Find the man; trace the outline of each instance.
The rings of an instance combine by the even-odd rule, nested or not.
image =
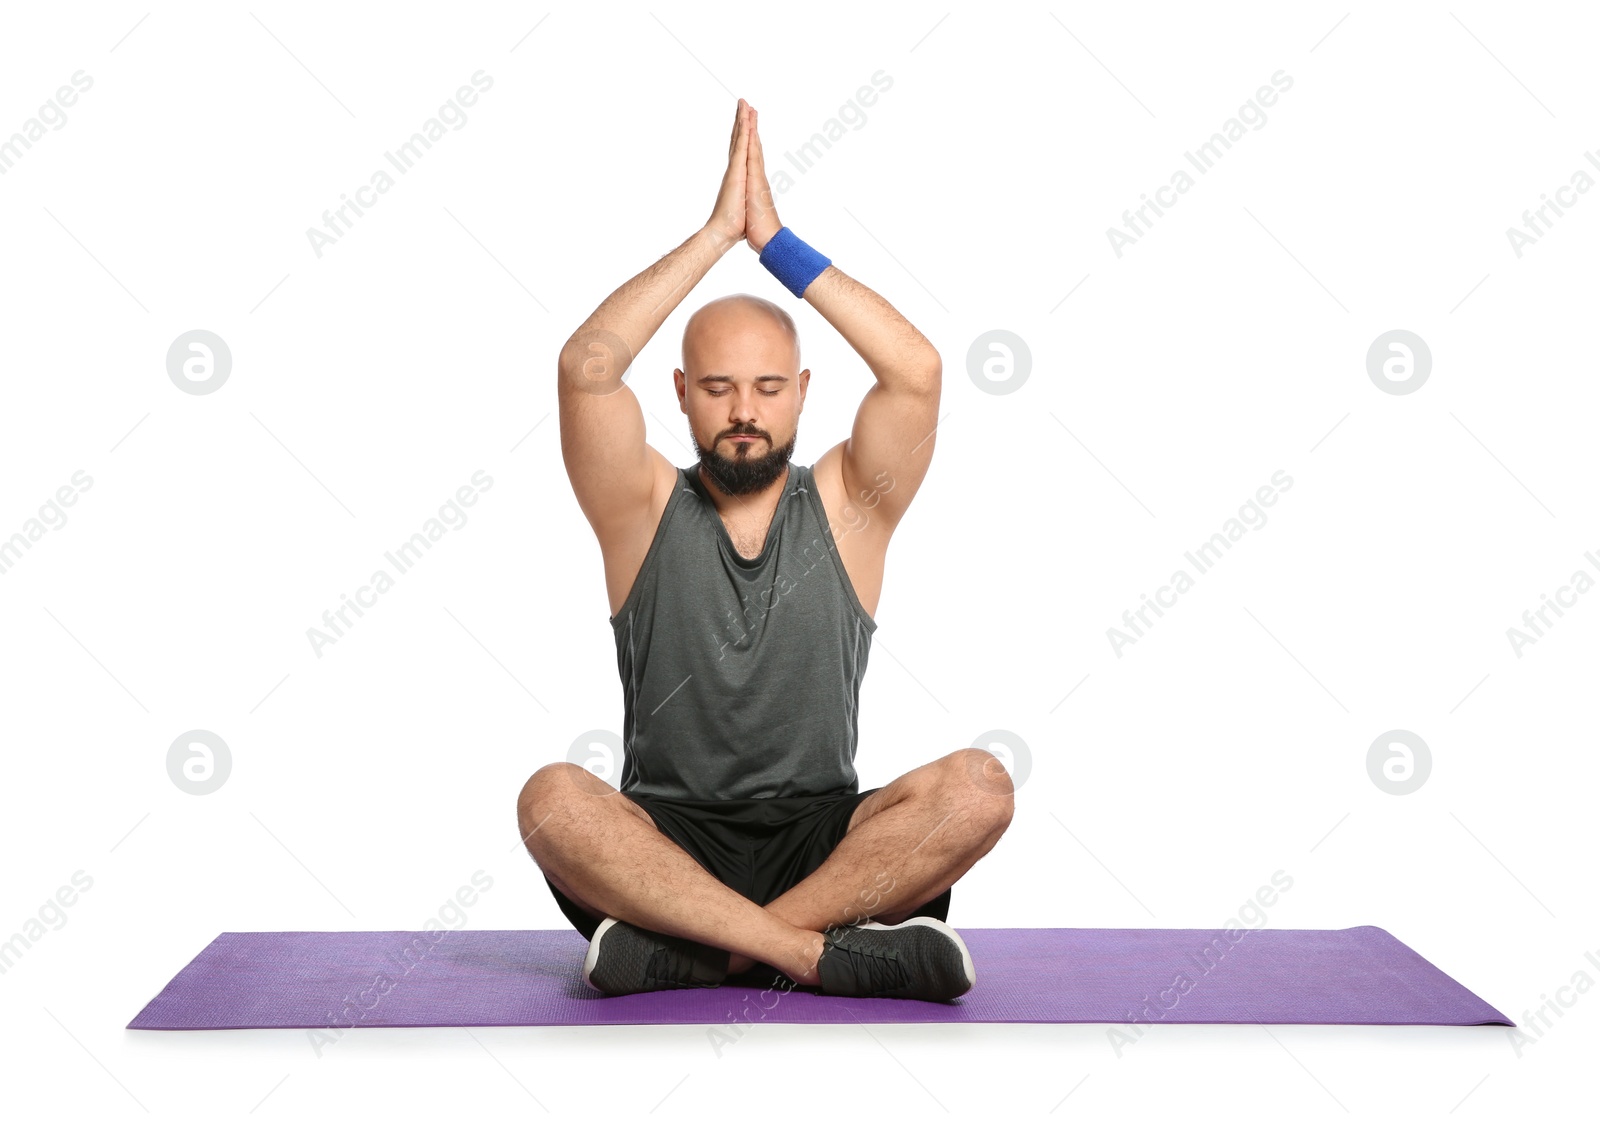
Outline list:
[[[889,540],[929,468],[940,396],[941,360],[933,346],[879,295],[842,273],[781,225],[772,204],[753,107],[740,98],[724,177],[713,212],[702,230],[610,295],[563,347],[558,366],[562,449],[572,488],[600,543],[625,695],[625,758],[619,790],[574,763],[546,764],[528,780],[517,802],[522,837],[566,916],[590,942],[584,981],[606,995],[772,979],[833,994],[949,1000],[973,987],[971,954],[946,920],[951,886],[996,844],[1013,816],[1012,782],[996,756],[976,747],[957,750],[865,793],[856,792],[857,707]],[[793,321],[780,306],[745,293],[713,301],[690,316],[674,384],[700,460],[693,469],[677,469],[646,443],[642,410],[622,375],[674,308],[722,254],[741,241],[844,336],[875,375],[848,437],[807,468],[790,463],[809,378]]]

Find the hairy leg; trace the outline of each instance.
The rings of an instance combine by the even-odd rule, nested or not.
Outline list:
[[[596,917],[610,916],[653,931],[685,937],[779,969],[799,984],[820,984],[814,967],[822,952],[823,934],[785,921],[723,884],[656,828],[648,813],[614,788],[578,765],[563,762],[545,765],[528,780],[518,799],[518,818],[525,845],[551,883]]]
[[[965,748],[908,772],[862,801],[853,813],[847,833],[824,862],[810,875],[764,908],[769,914],[807,932],[819,932],[836,924],[857,924],[870,919],[890,924],[902,921],[917,907],[947,890],[996,844],[1010,823],[1014,805],[1012,781],[997,758],[985,749]],[[781,966],[730,948],[730,973],[741,973],[760,961],[781,970]]]

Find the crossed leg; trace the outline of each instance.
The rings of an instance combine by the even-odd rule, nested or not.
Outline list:
[[[650,930],[685,937],[730,952],[729,972],[738,973],[758,963],[773,966],[799,984],[818,985],[816,963],[823,951],[823,929],[838,924],[903,921],[914,908],[947,890],[996,844],[1009,824],[1013,809],[1012,783],[998,759],[985,750],[966,747],[904,774],[862,801],[854,811],[846,835],[816,871],[763,908],[717,880],[655,826],[648,813],[590,772],[567,762],[547,765],[530,777],[518,800],[519,821],[526,846],[550,882],[588,913],[622,919]]]

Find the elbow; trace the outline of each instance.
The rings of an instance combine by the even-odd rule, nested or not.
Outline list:
[[[557,359],[558,385],[562,391],[581,391],[594,395],[609,395],[622,387],[625,376],[632,364],[632,353],[623,340],[615,334],[601,330],[589,330],[574,335],[562,348]]]
[[[634,351],[623,337],[607,329],[586,325],[577,330],[562,344],[557,360],[559,371],[579,370],[589,373],[600,371],[607,377],[618,376],[627,371],[634,359]]]

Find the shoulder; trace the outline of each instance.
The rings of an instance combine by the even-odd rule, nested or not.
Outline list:
[[[893,527],[883,520],[872,520],[870,509],[876,506],[871,496],[852,497],[843,472],[843,441],[828,450],[808,469],[815,492],[836,539],[847,533],[854,533],[858,541],[853,547],[882,553]]]
[[[844,490],[836,455],[831,465],[825,457],[808,466],[794,465],[794,478],[798,487],[807,492],[817,503],[829,521],[834,521],[843,502]]]
[[[810,466],[804,467],[805,472],[810,480],[820,487],[827,486],[842,496],[844,491],[842,463],[842,442],[829,449]]]

